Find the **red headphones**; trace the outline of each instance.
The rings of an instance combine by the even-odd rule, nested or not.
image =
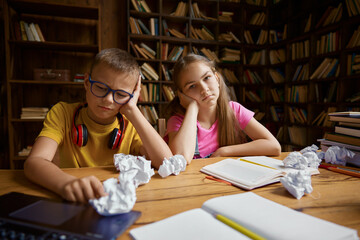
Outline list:
[[[86,145],[88,140],[88,132],[87,127],[83,124],[76,125],[75,121],[80,111],[83,107],[87,107],[87,103],[78,106],[74,114],[73,119],[72,135],[73,143],[78,146],[81,147]],[[119,113],[117,117],[120,123],[121,130],[117,129],[119,128],[114,128],[114,129],[110,135],[110,138],[108,143],[108,147],[113,150],[114,150],[119,147],[121,143],[123,138],[124,126],[124,121],[123,116]]]

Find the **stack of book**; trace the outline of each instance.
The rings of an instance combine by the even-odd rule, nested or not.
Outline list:
[[[332,24],[338,22],[342,17],[342,3],[338,3],[340,4],[336,7],[331,6],[327,8],[327,9],[322,16],[318,22],[315,27],[316,29],[320,27],[324,27],[330,24]]]
[[[188,7],[187,3],[183,2],[179,2],[176,8],[175,12],[174,12],[169,15],[175,16],[184,17],[186,16],[188,11]]]
[[[23,107],[21,110],[21,114],[20,118],[23,119],[45,119],[46,115],[49,110],[48,108],[44,107]]]
[[[211,41],[215,39],[215,37],[214,35],[206,26],[202,25],[202,28],[195,28],[191,26],[190,28],[191,32],[191,38],[205,40],[211,40]]]
[[[351,75],[358,74],[360,73],[360,54],[353,53],[350,55],[348,55],[347,71],[347,75]],[[359,38],[360,40],[360,36],[359,34]]]
[[[45,42],[45,39],[39,26],[39,24],[35,23],[29,23],[22,20],[18,21],[20,22],[16,21],[14,23],[14,28],[15,36],[14,36],[16,40],[30,41]]]
[[[253,14],[250,20],[249,19],[249,24],[256,25],[263,25],[265,21],[266,17],[266,14],[263,12],[258,12],[254,14]]]
[[[330,77],[336,75],[334,76],[338,76],[339,72],[338,61],[339,63],[338,59],[334,58],[335,59],[329,58],[325,58],[323,61],[317,68],[310,77],[310,79],[318,79]]]
[[[223,62],[236,62],[240,61],[240,55],[241,51],[238,49],[231,49],[226,47],[221,50],[221,56],[220,60]]]
[[[131,2],[135,10],[140,12],[144,12],[151,13],[151,10],[147,4],[145,0],[131,0]]]
[[[360,112],[348,111],[350,112],[333,112],[328,114],[331,121],[336,123],[334,132],[326,132],[323,139],[319,139],[321,146],[322,151],[326,151],[330,146],[335,146],[344,147],[349,150],[355,153],[355,157],[347,159],[347,163],[355,165],[360,167]]]
[[[138,105],[138,106],[140,110],[144,116],[150,123],[150,124],[155,125],[158,119],[159,119],[158,116],[156,109],[155,110],[154,106],[142,105]]]
[[[142,73],[144,77],[144,79],[153,80],[157,81],[158,79],[159,81],[159,77],[157,73],[152,66],[147,63],[143,63],[141,66]]]
[[[360,14],[360,0],[347,0],[345,1],[347,8],[348,14],[351,18],[351,16],[355,16]]]
[[[220,22],[221,21],[232,22],[232,16],[235,14],[232,12],[224,11],[220,11],[219,14],[218,18]]]
[[[354,32],[347,45],[346,48],[354,48],[352,47],[360,46],[360,25]]]
[[[231,42],[234,41],[237,43],[240,43],[240,40],[230,31],[226,32],[228,33],[223,33],[219,34],[218,40],[221,41]]]

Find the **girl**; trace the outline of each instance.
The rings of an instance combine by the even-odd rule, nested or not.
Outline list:
[[[230,101],[226,86],[220,74],[216,71],[214,63],[210,61],[206,58],[195,54],[190,54],[176,62],[174,67],[173,78],[178,94],[168,106],[168,118],[167,130],[165,137],[173,154],[180,154],[184,156],[189,165],[194,158],[260,155],[279,155],[281,151],[280,144],[272,134],[261,124],[253,118],[254,113],[250,111],[238,103]],[[246,143],[246,138],[245,134],[253,140]]]

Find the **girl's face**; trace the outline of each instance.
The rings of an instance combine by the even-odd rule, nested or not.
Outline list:
[[[195,62],[188,65],[186,69],[183,70],[180,76],[180,88],[184,94],[192,98],[197,101],[200,106],[207,106],[216,105],[219,94],[219,79],[217,75],[215,75],[211,68],[205,64],[201,62]]]

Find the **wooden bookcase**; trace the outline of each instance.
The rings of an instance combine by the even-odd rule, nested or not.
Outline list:
[[[17,155],[19,151],[32,144],[42,128],[43,119],[20,119],[22,107],[50,107],[60,101],[75,102],[84,101],[84,94],[83,83],[73,81],[75,74],[82,74],[88,71],[94,57],[99,50],[100,43],[99,32],[99,7],[85,6],[56,3],[48,3],[31,0],[5,0],[4,5],[5,40],[6,62],[7,116],[9,151],[10,168],[21,168],[26,157]],[[16,21],[21,21],[38,23],[45,38],[45,42],[26,41],[16,38]],[[70,81],[39,80],[35,81],[33,76],[35,68],[48,69],[65,69],[70,70]]]
[[[129,52],[136,54],[130,43],[139,43],[144,42],[158,53],[154,60],[140,56],[136,57],[140,65],[145,62],[152,65],[159,76],[159,81],[143,80],[144,84],[152,83],[160,86],[159,100],[139,103],[145,105],[153,105],[156,109],[159,116],[163,117],[165,107],[167,103],[161,90],[162,85],[172,85],[171,81],[166,81],[161,68],[162,64],[171,69],[175,62],[161,59],[162,53],[162,44],[167,43],[171,46],[180,45],[187,46],[189,50],[193,52],[193,47],[200,48],[204,47],[210,49],[220,58],[222,48],[226,47],[241,50],[241,61],[232,63],[220,61],[217,66],[233,70],[238,80],[237,84],[229,83],[235,90],[237,101],[253,111],[259,111],[259,119],[278,139],[281,143],[284,151],[298,150],[306,146],[317,143],[317,139],[321,138],[325,132],[333,130],[331,124],[318,123],[313,121],[324,111],[324,115],[329,111],[358,110],[359,104],[355,102],[351,103],[346,99],[360,91],[358,75],[347,75],[348,56],[360,51],[360,47],[346,48],[351,36],[358,27],[360,22],[360,16],[349,17],[345,0],[337,1],[298,1],[282,0],[277,3],[269,2],[263,6],[252,5],[249,0],[238,3],[218,0],[193,0],[181,1],[190,5],[197,3],[201,12],[213,20],[207,20],[193,17],[189,12],[184,16],[173,16],[179,1],[145,0],[152,12],[144,12],[135,10],[131,0],[127,0],[127,16],[138,19],[147,24],[152,17],[158,19],[159,35],[135,34],[131,31],[129,20],[128,25],[127,47]],[[315,79],[309,79],[325,58],[338,59],[338,73],[330,77]],[[340,2],[342,6],[342,17],[334,23],[323,26],[316,26],[329,6],[337,8]],[[335,49],[321,53],[317,52],[317,42],[331,33],[336,33],[339,40]],[[200,28],[204,24],[214,35],[214,40],[200,40],[191,38],[191,27]],[[241,43],[218,42],[220,34],[227,31],[231,31],[240,39]],[[162,32],[164,18],[168,26],[184,34],[184,38],[168,36]],[[219,20],[220,11],[234,12],[233,22],[224,22]],[[259,25],[252,24],[251,18],[255,13],[265,13],[264,21]],[[303,75],[302,80],[293,80],[295,72],[299,66],[307,70],[307,74]],[[250,82],[245,78],[249,72],[256,73],[262,82]],[[266,31],[266,40],[258,44],[258,36],[262,31]],[[272,72],[281,73],[284,77],[273,81]],[[306,118],[297,120],[293,113],[306,114]],[[311,22],[306,32],[304,31],[311,13]],[[280,62],[274,56],[280,53]],[[249,42],[249,32],[254,43]],[[260,118],[262,112],[264,116]]]
[[[158,86],[158,99],[143,102],[139,102],[139,105],[147,105],[155,108],[159,117],[164,117],[164,110],[168,102],[163,91],[163,85],[173,87],[173,82],[166,79],[162,67],[163,66],[170,70],[174,66],[175,60],[164,59],[164,45],[168,44],[167,56],[175,46],[185,47],[188,52],[194,52],[195,47],[199,52],[203,47],[215,53],[219,60],[217,64],[220,69],[226,69],[231,71],[236,75],[237,82],[231,82],[228,78],[227,82],[228,86],[232,88],[238,101],[251,109],[256,108],[265,111],[263,104],[265,100],[264,96],[260,102],[254,103],[245,98],[245,89],[250,88],[265,92],[266,86],[249,84],[245,84],[242,78],[244,69],[258,69],[261,73],[261,77],[266,81],[266,71],[263,71],[260,64],[242,64],[245,57],[254,51],[266,49],[267,44],[245,44],[244,31],[247,30],[251,32],[255,42],[261,30],[268,30],[267,24],[268,8],[263,6],[258,6],[245,3],[228,2],[216,0],[208,1],[197,1],[187,0],[181,2],[187,4],[187,13],[183,16],[177,16],[174,14],[180,1],[168,0],[145,0],[152,12],[149,12],[136,10],[131,0],[127,0],[128,31],[127,41],[128,43],[127,48],[129,52],[135,56],[140,65],[146,63],[152,66],[159,76],[159,80],[143,80],[143,84],[147,86],[152,84]],[[150,19],[156,19],[157,23],[158,33],[153,35],[144,33],[138,34],[131,30],[131,22],[130,18],[138,19],[148,27],[149,31],[151,28]],[[136,52],[132,45],[138,45],[145,43],[157,53],[154,59],[149,59]],[[221,59],[224,48],[234,49],[240,51],[239,60],[235,61],[222,61]],[[214,39],[197,39],[192,35],[191,28],[200,29],[206,27],[212,34]],[[248,23],[253,15],[258,12],[262,12],[266,15],[261,25],[254,25]],[[228,42],[219,40],[221,35],[228,32],[232,32],[240,41],[240,43],[235,41]],[[198,4],[201,13],[209,18],[200,18],[192,15],[189,6],[193,6],[194,3]],[[169,29],[175,29],[184,35],[184,38],[176,37],[170,33],[169,37],[164,30],[164,20]],[[225,21],[221,19],[221,12],[233,12],[232,21]]]
[[[300,149],[305,146],[318,143],[315,141],[321,138],[325,132],[333,131],[333,124],[330,122],[318,124],[317,117],[324,111],[325,116],[328,111],[343,111],[348,110],[359,111],[359,102],[351,102],[347,99],[355,94],[360,92],[359,74],[353,75],[347,73],[348,63],[348,55],[359,54],[360,48],[356,47],[348,48],[347,45],[351,37],[360,24],[360,15],[349,17],[346,1],[295,1],[283,0],[278,3],[269,6],[272,17],[269,20],[269,25],[275,27],[285,23],[287,24],[288,32],[288,38],[280,43],[268,46],[271,50],[281,44],[287,49],[286,60],[284,64],[285,74],[285,82],[281,85],[285,94],[285,101],[281,103],[284,111],[283,121],[281,122],[282,130],[278,138],[283,146],[283,150],[287,151]],[[337,59],[338,73],[319,78],[311,78],[311,75],[315,72],[317,68],[326,58]],[[342,15],[340,19],[329,24],[319,24],[328,7],[338,8],[342,3]],[[291,112],[288,108],[298,109],[302,109],[307,113],[307,117],[304,122],[296,121],[291,121]],[[303,66],[308,65],[309,71],[309,77],[301,80],[292,80],[299,64]],[[302,101],[291,100],[289,89],[306,89],[299,94],[306,100]],[[327,39],[332,34],[330,43],[335,43],[320,51],[318,45],[322,38]],[[296,55],[297,44],[307,42],[307,54]],[[312,20],[308,31],[304,32],[306,24],[310,15]],[[289,129],[295,129],[293,139],[289,137]],[[296,141],[302,139],[304,141]]]

